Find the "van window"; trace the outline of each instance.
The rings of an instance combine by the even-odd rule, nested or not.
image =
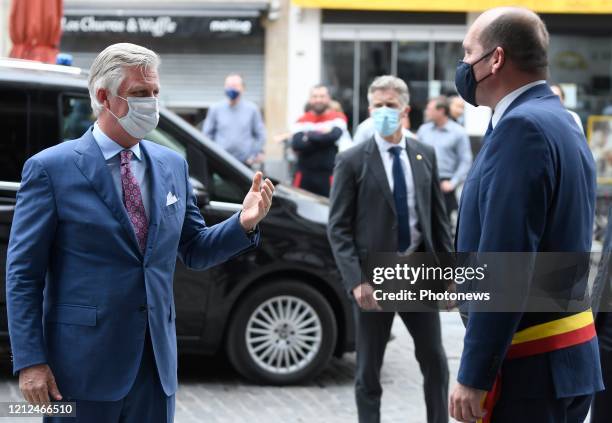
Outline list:
[[[186,147],[175,137],[171,134],[159,126],[145,136],[145,139],[166,147],[180,154],[183,158],[187,157],[186,151]]]
[[[85,96],[69,95],[64,94],[62,97],[62,109],[61,114],[62,120],[61,127],[62,135],[61,140],[70,140],[80,138],[95,121],[89,97]]]
[[[29,110],[28,107],[28,96],[26,92],[21,90],[8,88],[0,88],[0,134],[3,134],[0,138],[0,181],[19,182],[22,168],[27,156],[29,138],[28,129]]]
[[[210,199],[214,201],[224,202],[238,204],[242,204],[243,201],[249,187],[246,187],[238,181],[237,182],[235,175],[233,178],[232,174],[224,171],[213,163],[209,163],[210,172],[211,172],[209,179],[210,183],[208,188]]]

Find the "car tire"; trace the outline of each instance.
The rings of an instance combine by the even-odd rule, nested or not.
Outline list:
[[[285,385],[301,383],[312,379],[328,364],[336,345],[337,337],[337,325],[333,311],[329,303],[322,294],[308,284],[294,280],[285,280],[268,283],[248,292],[235,309],[234,315],[230,322],[226,340],[226,349],[231,363],[240,374],[257,384]]]

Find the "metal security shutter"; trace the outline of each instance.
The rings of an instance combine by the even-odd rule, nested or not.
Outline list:
[[[259,105],[263,105],[263,88],[264,56],[255,54],[224,55],[218,54],[182,54],[178,55],[162,54],[162,64],[160,68],[163,98],[167,107],[201,108],[208,107],[224,99],[223,88],[225,76],[230,73],[235,72],[242,75],[246,85],[245,98],[255,102]]]
[[[223,99],[223,85],[225,76],[230,73],[235,72],[243,76],[246,86],[245,98],[252,101],[261,106],[263,105],[264,56],[259,54],[161,54],[160,78],[162,87],[161,92],[161,98],[165,106],[171,108],[207,108]],[[72,54],[74,58],[74,65],[88,70],[98,53],[91,53],[77,52]]]

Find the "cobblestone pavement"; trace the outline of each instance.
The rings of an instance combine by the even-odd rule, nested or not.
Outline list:
[[[353,373],[355,366],[355,354],[351,353],[333,361],[323,373],[312,382],[303,386],[281,387],[256,386],[245,381],[236,374],[224,358],[194,357],[181,357],[179,364],[180,389],[177,395],[175,423],[228,423],[253,422],[266,423],[357,422],[353,393]],[[426,421],[422,387],[422,378],[415,358],[412,340],[400,319],[396,318],[392,331],[394,338],[388,345],[382,373],[382,381],[384,390],[382,410],[383,422],[421,423]],[[463,328],[457,313],[442,313],[443,336],[451,373],[451,386],[454,382],[461,351]],[[0,375],[0,401],[17,401],[21,399],[16,379],[12,377],[8,363],[2,363]],[[17,423],[39,422],[40,419],[18,418]],[[10,420],[1,417],[0,422]]]

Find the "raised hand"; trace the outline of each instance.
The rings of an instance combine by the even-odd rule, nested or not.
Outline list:
[[[240,225],[247,231],[254,229],[257,224],[266,216],[271,206],[273,194],[275,189],[273,183],[267,178],[262,182],[263,176],[262,172],[257,172],[254,177],[252,186],[245,198],[243,202],[243,209],[240,216]]]

